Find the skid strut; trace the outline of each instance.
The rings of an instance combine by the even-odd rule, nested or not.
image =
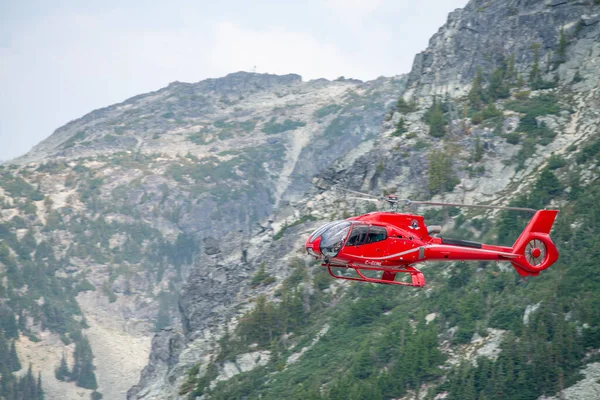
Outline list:
[[[411,266],[407,266],[404,270],[392,270],[394,271],[383,270],[383,274],[381,278],[371,278],[364,275],[360,270],[360,268],[349,266],[339,266],[328,264],[321,264],[327,267],[329,274],[334,278],[355,281],[375,283],[417,287],[421,287],[425,286],[425,279],[423,273],[417,269]],[[335,275],[331,269],[332,267],[345,268],[351,268],[355,270],[358,276],[359,277],[350,277]],[[410,273],[412,282],[411,283],[398,281],[394,281],[397,273]]]

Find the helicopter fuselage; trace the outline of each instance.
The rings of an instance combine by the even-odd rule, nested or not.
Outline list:
[[[383,271],[383,276],[374,280],[378,283],[404,284],[394,281],[396,273],[410,273],[414,282],[409,286],[423,286],[425,281],[421,273],[412,265],[431,260],[491,260],[511,262],[522,276],[536,275],[556,260],[558,254],[547,233],[553,222],[557,211],[543,210],[535,214],[547,222],[551,218],[547,232],[528,232],[528,240],[539,240],[541,244],[528,247],[529,260],[524,252],[515,252],[519,239],[513,247],[489,245],[469,241],[449,239],[434,236],[430,234],[439,233],[439,229],[428,229],[422,216],[418,215],[386,212],[375,212],[327,224],[315,231],[307,240],[306,247],[307,252],[318,259],[322,259],[332,275],[337,278],[331,271],[331,267],[353,268],[361,277],[351,280],[372,281],[362,275],[359,270],[367,270]],[[530,258],[541,261],[535,265],[531,265]],[[535,215],[530,225],[536,220]]]

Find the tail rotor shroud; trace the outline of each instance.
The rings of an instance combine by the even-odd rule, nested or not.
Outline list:
[[[542,264],[545,260],[547,253],[547,249],[545,244],[541,240],[537,239],[532,239],[527,245],[525,251],[525,256],[527,261],[531,266],[536,267]]]

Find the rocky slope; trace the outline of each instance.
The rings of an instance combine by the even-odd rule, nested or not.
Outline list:
[[[427,49],[416,56],[409,78],[407,96],[413,95],[419,97],[435,94],[465,95],[468,90],[478,68],[491,72],[498,66],[497,55],[514,56],[515,67],[518,72],[524,75],[529,74],[534,57],[532,46],[539,46],[539,58],[544,61],[544,66],[550,66],[567,61],[571,61],[571,67],[560,72],[571,80],[579,66],[586,68],[584,64],[573,64],[573,53],[568,55],[560,49],[561,31],[565,34],[568,42],[588,47],[595,41],[599,17],[597,13],[597,2],[587,0],[579,1],[555,0],[521,0],[499,1],[479,0],[469,2],[465,7],[450,13],[447,23],[431,38]]]
[[[397,99],[404,87],[404,78],[383,78],[367,83],[351,80],[303,82],[298,75],[283,76],[237,73],[221,78],[192,84],[174,83],[168,87],[89,114],[61,128],[26,155],[2,167],[0,193],[2,207],[0,218],[5,258],[0,260],[10,306],[6,311],[20,315],[23,332],[39,344],[25,340],[17,343],[18,350],[41,372],[48,398],[64,398],[59,393],[87,392],[71,383],[56,382],[54,372],[63,354],[72,368],[75,349],[84,334],[93,350],[98,390],[108,398],[121,398],[136,381],[147,358],[153,330],[182,321],[189,335],[224,318],[255,266],[251,261],[259,250],[251,243],[257,232],[272,232],[272,211],[297,196],[310,185],[311,179],[347,150],[373,139],[380,128],[385,108]],[[214,284],[194,310],[181,317],[177,311],[178,293],[192,270],[192,279],[210,279]],[[36,282],[29,271],[31,259],[40,263],[34,268],[53,276]],[[61,310],[61,296],[69,299],[71,307]],[[63,292],[52,292],[53,285],[64,285]],[[66,327],[56,321],[57,315],[69,322]]]
[[[540,171],[557,169],[555,162],[560,159],[561,166],[573,164],[582,157],[576,149],[587,149],[598,136],[600,30],[598,5],[591,1],[571,2],[523,1],[505,2],[471,1],[466,7],[451,14],[447,24],[432,38],[428,50],[417,56],[404,94],[405,104],[388,113],[378,138],[346,153],[316,177],[314,187],[290,207],[279,207],[274,216],[275,231],[284,231],[281,239],[273,241],[257,232],[250,243],[256,251],[253,263],[266,262],[268,272],[279,282],[288,275],[295,256],[301,256],[303,238],[321,222],[365,211],[365,206],[344,198],[334,187],[342,187],[370,192],[393,191],[404,197],[422,198],[434,195],[452,201],[505,204],[539,186]],[[223,331],[222,326],[207,330],[202,323],[184,324],[183,335],[175,331],[164,332],[154,339],[151,362],[142,375],[141,383],[129,392],[129,398],[184,398],[179,391],[195,375],[208,376],[215,357],[222,351],[215,343]],[[262,388],[269,396],[267,388],[276,386],[277,374],[288,377],[303,368],[302,355],[309,347],[289,346],[290,357],[284,369],[261,369],[264,364],[254,361],[240,365],[228,361],[217,363],[217,371],[209,387],[214,388],[215,383],[256,368],[263,374],[273,373]],[[479,67],[486,91],[491,86],[495,69],[502,69],[502,80],[511,92],[491,99],[499,113],[474,123],[469,97]],[[183,318],[188,321],[199,313],[206,322],[205,303],[219,284],[213,277],[201,278],[192,273],[193,279],[185,286],[180,303]],[[473,349],[449,348],[459,358],[473,354],[497,356],[505,330],[490,329],[488,338],[473,338]],[[451,171],[443,179],[455,182],[450,188],[432,186],[432,165],[434,158],[451,154]],[[433,137],[427,115],[437,102],[445,101],[445,133],[442,139]],[[246,299],[266,294],[277,302],[277,284],[247,292],[235,304],[245,311]],[[447,227],[480,233],[482,220],[499,218],[498,212],[485,215],[469,215],[480,221],[468,228],[451,220]],[[584,185],[597,185],[598,169],[593,164],[580,171]],[[535,118],[537,136],[544,130],[550,139],[528,136],[522,123],[528,117]],[[560,180],[568,187],[568,176],[576,172],[566,169],[557,171]],[[336,283],[328,290],[344,292],[344,286]],[[220,280],[231,283],[232,274],[228,274]],[[321,394],[329,387],[327,383],[320,388]],[[553,106],[544,110],[548,98]],[[262,392],[252,391],[252,398]],[[320,222],[304,222],[313,218]],[[218,390],[212,394],[220,399]],[[501,269],[500,273],[515,273]]]
[[[533,282],[539,290],[526,291],[514,283],[514,272],[500,267],[472,269],[474,279],[468,280],[455,265],[440,271],[425,267],[432,278],[428,291],[396,291],[334,283],[306,259],[301,248],[306,235],[322,222],[372,210],[335,190],[340,187],[376,193],[393,191],[404,197],[504,204],[544,191],[544,202],[535,207],[562,207],[575,236],[582,226],[583,211],[569,213],[585,202],[568,193],[593,192],[598,183],[597,140],[600,134],[600,5],[593,1],[472,1],[463,9],[455,11],[416,60],[409,77],[383,78],[368,82],[349,80],[303,82],[300,77],[240,73],[192,84],[176,82],[163,89],[91,113],[60,128],[30,152],[0,169],[0,262],[2,310],[16,315],[22,334],[17,344],[19,355],[41,371],[47,398],[77,398],[94,390],[55,380],[54,371],[64,353],[71,368],[85,335],[94,354],[98,390],[107,398],[123,398],[149,356],[139,382],[127,392],[130,399],[174,399],[203,394],[217,399],[244,396],[271,398],[298,397],[327,396],[337,387],[379,388],[355,370],[356,354],[337,351],[336,337],[361,350],[359,338],[375,347],[389,327],[413,326],[427,342],[413,343],[442,351],[431,355],[447,372],[425,374],[419,384],[406,383],[407,393],[396,388],[395,396],[421,396],[428,390],[459,399],[452,384],[454,373],[471,374],[460,360],[482,356],[503,363],[511,335],[541,325],[558,312],[543,307],[549,302],[544,276]],[[245,344],[243,335],[254,310],[265,298],[272,307],[300,307],[305,319],[267,345],[259,340]],[[501,213],[433,213],[427,215],[463,236],[502,241],[513,233]],[[577,314],[577,307],[567,305],[581,335],[597,331],[598,322],[593,311]],[[368,327],[345,320],[346,315],[362,315],[357,307],[384,294],[388,308],[369,303]],[[489,310],[462,321],[463,303],[485,292],[474,303],[494,304]],[[593,350],[568,367],[590,365],[583,373],[594,380]],[[383,376],[395,368],[362,351]],[[568,194],[560,194],[539,178],[548,176]],[[581,382],[564,393],[582,399]],[[548,274],[558,282],[562,277],[555,269]],[[504,309],[501,300],[509,297],[511,308]],[[467,283],[452,286],[458,276]],[[582,311],[589,303],[576,303]]]

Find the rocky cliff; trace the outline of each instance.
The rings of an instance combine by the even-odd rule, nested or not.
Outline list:
[[[598,171],[595,165],[586,166],[579,149],[590,149],[598,135],[598,61],[600,57],[598,17],[600,10],[595,2],[537,1],[471,1],[464,9],[453,12],[447,22],[431,40],[428,48],[416,57],[402,101],[387,113],[380,132],[374,139],[343,154],[329,167],[316,175],[313,187],[300,199],[275,211],[273,226],[283,234],[273,241],[257,232],[252,243],[260,249],[256,261],[266,262],[268,273],[277,278],[274,283],[246,292],[241,303],[265,295],[278,305],[278,293],[290,278],[284,279],[300,257],[303,238],[321,222],[369,210],[363,205],[347,198],[334,188],[343,187],[372,193],[395,192],[402,197],[423,198],[432,196],[450,201],[477,202],[501,205],[537,196],[541,173],[551,171],[568,191],[573,191],[568,176],[579,175],[586,185],[596,188]],[[287,362],[276,361],[239,363],[240,357],[252,354],[256,346],[239,351],[237,360],[221,361],[228,341],[217,340],[223,333],[223,328],[204,329],[187,325],[184,335],[188,343],[182,351],[165,351],[165,340],[179,342],[183,338],[177,332],[156,338],[155,349],[162,359],[152,362],[144,371],[140,384],[129,392],[129,398],[178,398],[189,393],[199,395],[204,387],[215,398],[248,394],[253,398],[263,395],[273,399],[291,395],[295,382],[314,382],[296,389],[298,396],[332,396],[336,383],[351,388],[355,378],[319,378],[320,365],[329,365],[318,357],[336,357],[331,330],[327,342],[311,355],[303,357],[319,340],[331,322],[346,311],[338,302],[346,296],[360,303],[360,295],[345,292],[346,286],[335,283],[324,290],[325,298],[334,304],[329,310],[311,313],[311,328],[295,330],[304,336],[291,341],[282,335],[283,351],[266,347],[269,357],[287,357]],[[441,337],[450,359],[446,368],[459,363],[461,358],[473,359],[479,355],[495,360],[503,346],[507,325],[478,323],[485,337],[460,333],[464,327],[449,325],[451,318],[442,323],[449,328]],[[504,232],[485,220],[501,219],[499,213],[471,214],[475,222],[465,224],[465,216],[443,220],[446,229],[502,241]],[[217,285],[211,280],[194,280],[184,287],[180,304],[183,316],[198,312]],[[319,272],[312,270],[302,292],[319,299]],[[421,306],[428,322],[439,316],[439,307]],[[438,110],[443,121],[441,134],[435,133],[431,115]],[[415,391],[438,390],[443,397],[448,387],[426,384]],[[393,294],[405,302],[420,295],[411,293]],[[562,207],[567,199],[556,198],[549,206]],[[253,314],[244,307],[239,314],[250,319]],[[446,286],[442,280],[432,283],[435,290]],[[533,301],[535,296],[526,295],[519,303]],[[367,383],[352,391],[358,397]],[[465,337],[469,345],[451,346],[451,342],[462,343]],[[564,166],[582,163],[582,168],[569,169]],[[374,335],[356,334],[366,340],[372,340]],[[339,336],[353,328],[336,329]],[[535,127],[526,127],[529,119],[535,120]],[[515,273],[501,268],[495,274]],[[233,317],[231,329],[235,329],[238,319]],[[308,299],[304,307],[316,307]],[[568,398],[586,398],[581,393]],[[318,385],[317,395],[309,386]],[[246,329],[237,327],[239,335]],[[435,182],[437,174],[443,183]]]
[[[370,82],[350,80],[303,82],[298,75],[276,76],[242,72],[193,84],[174,83],[160,90],[93,112],[62,127],[27,154],[1,169],[2,273],[8,280],[6,297],[13,305],[6,311],[18,315],[24,335],[17,347],[43,374],[48,398],[64,398],[63,393],[83,393],[96,384],[78,390],[73,383],[56,381],[53,372],[65,354],[70,369],[76,365],[75,355],[83,337],[90,340],[99,391],[109,398],[122,398],[136,380],[149,351],[151,334],[169,323],[182,324],[188,339],[231,315],[256,264],[261,247],[256,237],[273,235],[272,214],[310,186],[313,177],[350,149],[373,139],[380,129],[385,109],[397,99],[405,86],[405,78],[383,78]],[[203,290],[186,303],[187,296],[182,296],[182,315],[177,310],[177,302],[183,281],[201,286]],[[49,278],[35,281],[30,268],[38,272]],[[65,287],[57,292],[51,289],[56,285]],[[60,304],[68,298],[69,307]]]
[[[570,398],[585,398],[576,374],[580,367],[594,391],[599,317],[594,309],[594,285],[577,286],[593,268],[571,238],[577,237],[591,253],[596,232],[593,196],[598,187],[600,83],[600,6],[594,1],[472,1],[452,14],[416,60],[408,77],[382,78],[368,82],[341,79],[303,82],[299,76],[238,73],[197,83],[179,83],[91,113],[62,127],[24,156],[0,167],[0,260],[2,315],[15,315],[22,336],[16,342],[19,355],[41,371],[47,398],[77,398],[97,390],[107,398],[127,397],[131,399],[222,398],[349,398],[447,397],[492,396],[503,388],[488,388],[481,376],[507,376],[530,381],[526,399],[563,392]],[[566,261],[523,288],[509,269],[485,264],[426,267],[430,288],[419,291],[339,284],[307,260],[301,248],[307,233],[324,222],[374,210],[336,190],[346,188],[372,193],[391,192],[410,198],[562,208],[557,242]],[[446,231],[474,239],[511,241],[523,217],[500,214],[432,210],[426,214],[429,223],[442,223]],[[96,386],[74,372],[91,364],[97,377]],[[72,374],[61,381],[54,376],[63,356]],[[539,366],[541,361],[550,366],[546,377],[516,365]],[[512,349],[527,345],[531,359],[524,360]],[[94,359],[80,357],[88,340]],[[544,348],[528,339],[547,334]],[[576,300],[565,294],[575,290],[582,292]]]
[[[479,0],[469,2],[465,7],[450,13],[446,24],[431,38],[427,49],[417,55],[408,79],[408,89],[405,95],[419,97],[436,94],[465,95],[479,67],[490,74],[498,65],[498,56],[514,57],[514,65],[517,71],[525,76],[529,75],[535,52],[533,48],[537,47],[539,60],[543,60],[543,73],[555,73],[553,66],[568,61],[574,61],[572,54],[567,55],[561,47],[561,36],[567,41],[562,45],[568,45],[576,43],[580,46],[589,46],[596,38],[597,27],[599,20],[597,5],[594,1],[540,0],[522,0],[500,1]],[[572,64],[571,71],[560,71],[572,79],[578,64]]]

